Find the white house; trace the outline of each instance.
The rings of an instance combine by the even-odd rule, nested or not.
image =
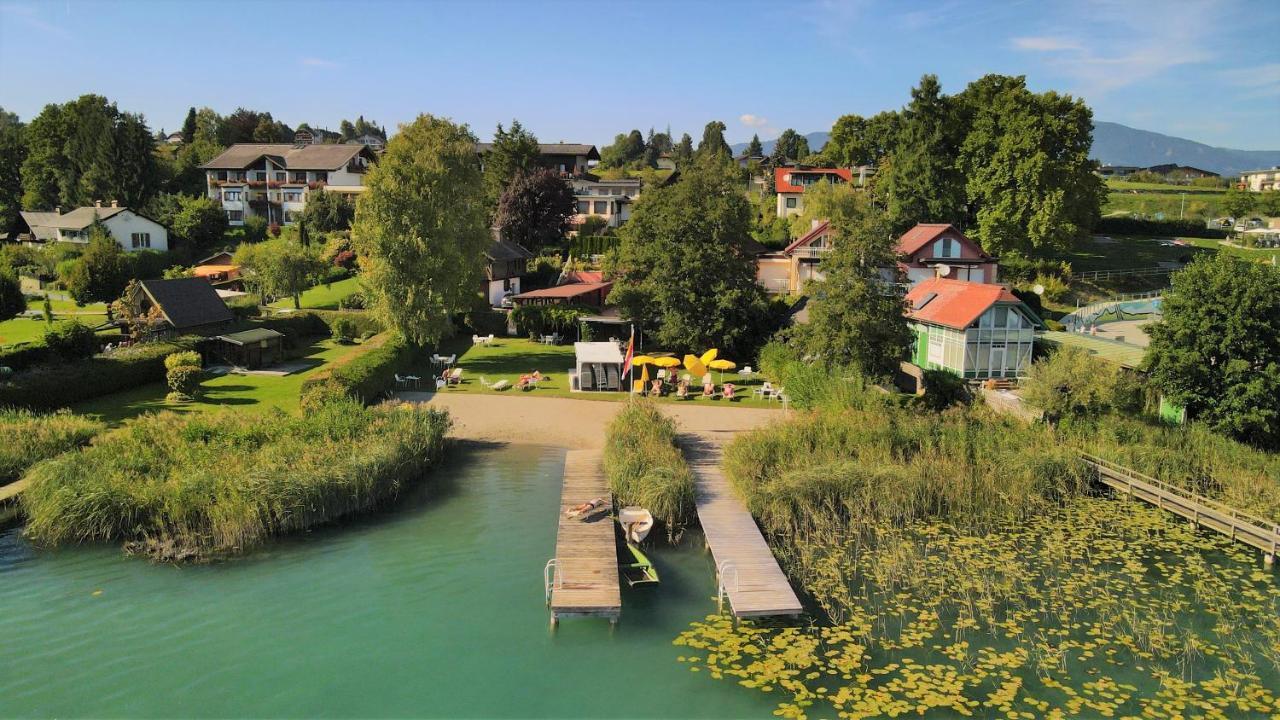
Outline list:
[[[64,214],[60,209],[54,212],[21,212],[22,218],[30,230],[27,242],[62,242],[88,245],[90,238],[90,228],[95,218],[99,219],[119,245],[127,252],[143,250],[168,251],[168,229],[158,223],[113,201],[109,207],[103,207],[99,201],[93,206],[80,207]]]
[[[1269,169],[1257,170],[1242,172],[1240,176],[1239,188],[1254,192],[1265,192],[1280,189],[1280,166],[1276,166]]]
[[[208,196],[220,202],[231,225],[241,225],[248,216],[263,216],[269,223],[290,224],[299,217],[311,193],[319,191],[341,193],[352,198],[364,190],[364,175],[378,157],[373,150],[362,144],[298,144],[236,144],[202,166],[206,171]]]
[[[641,192],[641,181],[637,178],[626,178],[614,180],[601,180],[589,175],[585,177],[574,178],[571,183],[575,196],[577,211],[571,221],[574,226],[581,225],[589,216],[602,217],[610,228],[616,228],[630,219],[631,205]]]

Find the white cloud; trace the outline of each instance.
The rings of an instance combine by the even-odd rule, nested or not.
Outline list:
[[[742,114],[739,119],[742,124],[749,127],[758,128],[765,127],[769,124],[767,118],[750,114]]]
[[[313,57],[305,57],[300,60],[300,64],[307,67],[328,68],[333,68],[340,67],[338,63],[325,59]]]
[[[1028,51],[1043,52],[1051,52],[1067,50],[1078,50],[1082,48],[1077,41],[1061,37],[1045,36],[1029,36],[1025,37],[1016,37],[1011,40],[1011,44],[1015,49]]]

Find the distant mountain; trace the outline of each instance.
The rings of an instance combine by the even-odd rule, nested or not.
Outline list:
[[[1198,142],[1133,128],[1111,122],[1095,122],[1091,156],[1104,164],[1146,167],[1169,163],[1191,166],[1215,172],[1225,176],[1237,175],[1241,172],[1280,165],[1280,151],[1249,151],[1214,147]]]
[[[1253,151],[1214,147],[1198,142],[1133,128],[1110,122],[1095,122],[1091,157],[1104,164],[1146,167],[1169,163],[1192,166],[1227,176],[1237,175],[1241,172],[1280,165],[1280,151]],[[828,132],[814,132],[806,135],[811,149],[816,152],[827,142]],[[761,140],[765,155],[771,153],[776,140]],[[748,143],[738,143],[731,146],[735,154],[745,151]]]

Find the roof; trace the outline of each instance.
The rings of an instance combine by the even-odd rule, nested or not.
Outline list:
[[[264,156],[268,156],[286,169],[295,170],[333,170],[344,167],[355,156],[367,150],[362,144],[280,144],[239,143],[231,146],[210,161],[200,166],[204,169],[246,169],[255,164]]]
[[[502,240],[495,240],[485,252],[486,257],[491,261],[500,261],[522,259],[529,259],[534,257],[532,253],[518,244],[510,241]]]
[[[562,285],[573,284],[598,284],[603,282],[603,271],[583,271],[568,271],[562,275],[558,284]]]
[[[231,321],[233,315],[211,284],[201,278],[184,278],[140,281],[139,285],[160,310],[175,330]]]
[[[1113,340],[1079,333],[1055,331],[1046,331],[1039,336],[1042,340],[1059,345],[1068,345],[1081,348],[1103,360],[1131,369],[1141,369],[1146,348]]]
[[[60,216],[57,212],[43,212],[21,211],[20,216],[29,227],[33,236],[38,240],[55,240],[57,235],[54,225]]]
[[[775,175],[775,188],[777,192],[804,193],[804,185],[790,183],[785,178],[789,175],[809,174],[820,175],[834,175],[846,182],[852,182],[851,170],[844,168],[797,168],[779,167],[774,169]]]
[[[514,296],[514,299],[557,298],[573,298],[600,290],[606,290],[612,287],[613,282],[599,282],[595,283],[575,283],[551,287],[527,292]]]
[[[897,252],[902,255],[912,255],[929,244],[941,235],[949,231],[971,244],[985,257],[986,253],[976,242],[970,239],[952,225],[945,223],[920,223],[909,230],[898,239]]]
[[[232,262],[234,255],[229,251],[220,251],[197,261],[196,265],[217,264],[229,264]],[[221,259],[225,257],[225,261]],[[215,260],[219,262],[211,262]]]
[[[806,245],[810,242],[818,237],[825,235],[829,229],[830,224],[829,221],[823,221],[801,237],[791,243],[783,250],[784,254],[789,254],[799,247]]]
[[[588,144],[558,143],[539,143],[539,150],[541,155],[565,155],[580,156],[584,155],[590,160],[599,160],[600,156],[595,146]],[[477,154],[485,154],[492,149],[493,143],[476,143],[475,147]]]
[[[266,328],[257,328],[253,329],[225,335],[218,336],[218,339],[240,346],[247,345],[284,337],[284,335],[278,331]]]
[[[617,344],[612,342],[575,342],[574,346],[576,359],[579,364],[586,363],[606,363],[621,364],[624,360],[622,353]]]
[[[201,277],[225,273],[232,273],[238,271],[241,267],[240,265],[230,264],[204,264],[195,266],[191,270],[193,275],[197,277]]]
[[[906,296],[908,318],[916,321],[959,329],[965,329],[978,319],[986,310],[999,303],[1019,305],[1030,311],[1012,292],[1000,285],[970,282],[943,278],[935,278],[922,281],[910,290]]]

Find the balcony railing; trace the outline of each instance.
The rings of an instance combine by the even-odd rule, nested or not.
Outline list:
[[[816,259],[821,259],[831,252],[831,247],[805,247],[797,249],[795,254],[801,258]]]

